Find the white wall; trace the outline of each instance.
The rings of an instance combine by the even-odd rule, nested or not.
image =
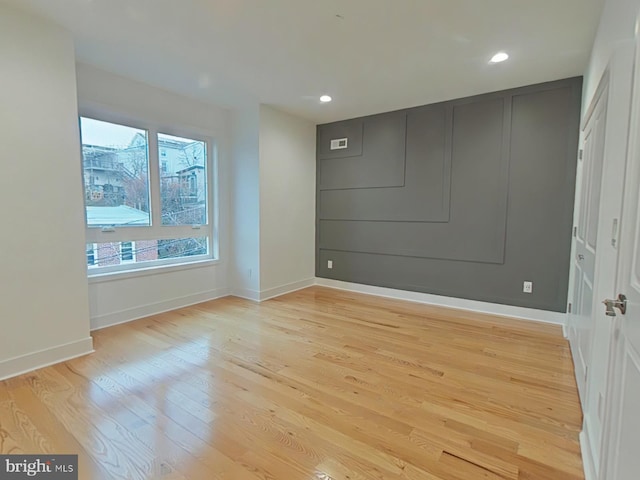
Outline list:
[[[84,115],[104,112],[116,119],[138,119],[153,123],[158,127],[179,127],[214,137],[218,146],[220,261],[217,265],[166,271],[159,270],[150,275],[132,275],[93,278],[88,282],[92,328],[99,328],[232,293],[242,297],[257,300],[313,283],[314,274],[315,214],[315,124],[249,101],[246,106],[229,112],[79,63],[77,70],[80,110]]]
[[[231,179],[232,187],[231,209],[232,213],[232,262],[231,277],[233,294],[245,298],[260,300],[260,204],[259,147],[259,105],[255,104],[234,110],[231,115],[232,145],[233,154]]]
[[[315,124],[261,104],[259,145],[260,159],[260,281],[261,299],[294,289],[310,285],[314,282],[315,270],[315,165],[316,131]]]
[[[67,32],[50,23],[0,5],[0,136],[2,173],[0,177],[0,202],[3,206],[0,244],[0,378],[92,351],[92,343],[89,333],[89,313],[84,252],[84,226],[77,111],[74,49],[71,37]]]
[[[602,15],[591,55],[590,62],[585,74],[583,92],[583,113],[590,104],[601,77],[607,66],[614,50],[621,44],[634,39],[636,20],[640,6],[640,0],[605,0]]]
[[[231,149],[230,132],[230,115],[228,111],[187,98],[138,82],[109,73],[87,65],[79,64],[77,68],[79,105],[82,113],[105,112],[131,119],[139,119],[169,131],[176,128],[213,138],[216,144],[218,161],[217,228],[219,232],[219,262],[205,266],[158,270],[150,275],[138,275],[90,280],[89,293],[92,328],[98,328],[226,295],[229,291],[230,240],[229,233],[229,182]],[[76,173],[79,179],[80,166],[78,162]]]

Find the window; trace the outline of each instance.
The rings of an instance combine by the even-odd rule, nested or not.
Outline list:
[[[207,220],[207,147],[206,142],[189,138],[173,136],[161,133],[157,135],[159,144],[166,151],[171,151],[172,168],[162,173],[160,187],[161,195],[162,225],[205,225]]]
[[[96,265],[96,258],[94,246],[93,244],[87,244],[86,247],[86,253],[87,265],[90,267]]]
[[[120,242],[120,256],[121,262],[130,262],[134,261],[134,242]]]
[[[87,264],[91,274],[114,272],[159,265],[186,263],[213,258],[214,245],[211,197],[213,175],[210,140],[193,135],[176,136],[141,125],[126,125],[81,116],[80,121],[81,132],[87,232]]]

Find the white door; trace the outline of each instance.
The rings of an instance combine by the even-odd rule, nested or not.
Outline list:
[[[637,480],[640,476],[640,207],[640,56],[636,52],[636,61],[629,152],[624,184],[623,209],[618,266],[617,291],[627,297],[626,313],[622,314],[618,308],[614,309],[617,315],[612,321],[616,339],[613,345],[610,372],[610,399],[607,418],[606,457],[599,478],[609,480]],[[640,53],[640,40],[637,39],[636,50]]]
[[[583,408],[586,397],[586,380],[591,352],[594,317],[592,312],[597,242],[597,236],[604,155],[604,145],[606,126],[609,79],[608,74],[601,83],[587,115],[583,132],[582,157],[578,165],[578,201],[579,209],[576,220],[574,256],[572,262],[574,284],[569,334],[573,354],[578,385]]]
[[[613,337],[611,317],[606,317],[600,301],[605,297],[612,296],[616,285],[618,252],[617,235],[622,206],[622,181],[626,166],[635,46],[633,40],[618,45],[610,60],[608,68],[584,119],[583,138],[584,149],[578,193],[578,211],[575,218],[577,229],[574,245],[573,272],[573,311],[569,331],[572,350],[584,416],[582,440],[586,466],[592,472],[600,472],[602,465],[605,418],[608,403],[609,361]]]

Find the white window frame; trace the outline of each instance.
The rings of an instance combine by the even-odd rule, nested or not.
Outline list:
[[[120,263],[123,264],[127,264],[136,263],[137,258],[136,251],[136,242],[134,241],[121,241],[119,246],[120,252]],[[130,243],[131,245],[131,259],[124,260],[123,256],[123,244],[125,243]]]
[[[85,247],[86,249],[86,253],[88,253],[88,245],[90,244],[93,258],[93,264],[89,265],[88,263],[88,259],[86,259],[88,269],[92,269],[98,268],[98,253],[97,244],[92,243],[86,243]]]
[[[146,131],[148,138],[148,152],[149,202],[151,213],[151,226],[114,226],[113,228],[87,227],[85,210],[86,243],[134,242],[139,241],[207,237],[208,254],[139,262],[128,261],[117,265],[100,267],[96,265],[88,269],[88,276],[97,277],[106,274],[127,274],[140,270],[154,271],[159,267],[166,268],[180,266],[201,266],[204,262],[217,264],[219,257],[218,221],[218,159],[217,144],[211,136],[196,128],[161,124],[148,120],[135,118],[120,113],[94,107],[80,109],[79,116],[129,127]],[[158,142],[158,133],[204,142],[206,150],[207,203],[206,207],[207,225],[162,225],[161,197],[160,193],[161,163]],[[84,183],[83,161],[80,166],[83,172],[81,178]],[[82,151],[82,139],[80,135],[80,147]]]

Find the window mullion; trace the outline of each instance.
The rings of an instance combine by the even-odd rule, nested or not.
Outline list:
[[[149,169],[149,180],[150,198],[152,221],[152,230],[158,230],[162,224],[161,202],[160,181],[160,167],[158,145],[158,132],[154,129],[148,129]]]
[[[209,229],[209,250],[216,259],[219,254],[219,239],[218,235],[219,221],[219,217],[216,212],[219,199],[219,191],[216,179],[218,175],[218,163],[217,150],[210,141],[206,141],[207,155],[207,217]]]
[[[103,243],[129,241],[135,241],[161,239],[169,239],[208,236],[210,237],[214,232],[210,225],[204,225],[199,228],[194,228],[190,225],[182,226],[165,226],[154,230],[153,227],[127,227],[119,228],[114,232],[103,232],[98,228],[91,228],[86,230],[86,243]]]

